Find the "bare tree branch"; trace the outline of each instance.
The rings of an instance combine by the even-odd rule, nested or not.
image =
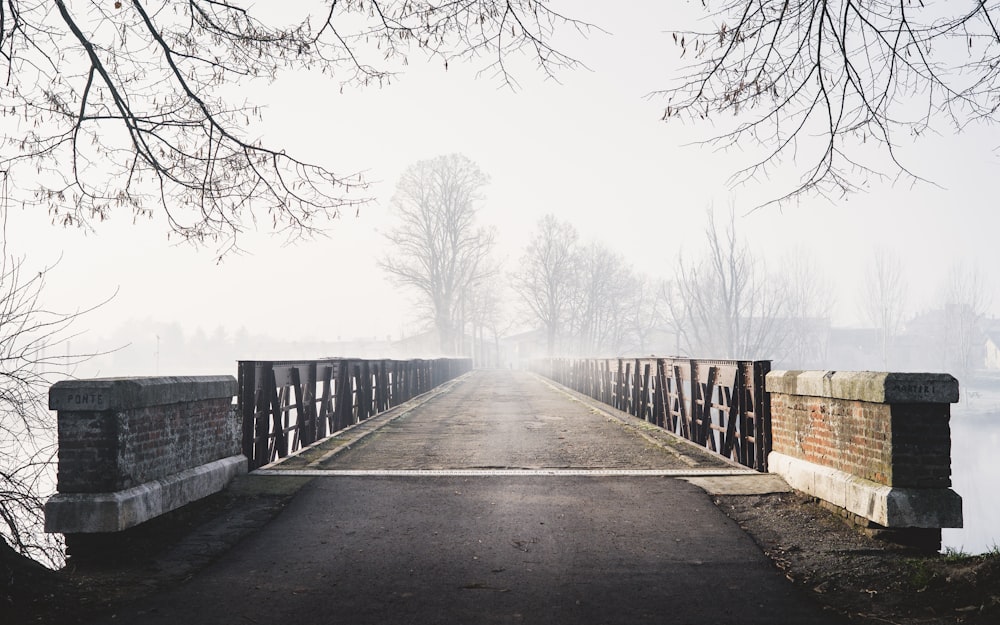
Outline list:
[[[407,0],[313,0],[273,9],[256,2],[203,0],[133,0],[128,2],[7,0],[0,4],[0,116],[6,128],[0,143],[0,177],[6,182],[4,199],[46,209],[55,223],[88,227],[122,210],[142,217],[163,214],[172,232],[190,242],[214,244],[220,256],[237,247],[240,234],[259,223],[292,239],[316,233],[332,218],[365,202],[366,182],[358,173],[337,174],[321,163],[307,162],[252,137],[248,128],[261,111],[251,103],[229,101],[234,88],[272,80],[288,70],[318,70],[346,88],[388,84],[414,52],[447,63],[472,60],[511,85],[515,81],[504,60],[518,51],[532,56],[546,76],[580,63],[548,45],[555,28],[567,27],[585,34],[592,27],[562,15],[540,0],[458,0],[442,3]]]
[[[903,140],[934,130],[937,119],[959,130],[976,121],[996,121],[1000,89],[1000,39],[995,23],[1000,16],[1000,3],[981,0],[968,3],[837,0],[722,0],[705,4],[713,29],[672,32],[683,58],[690,52],[694,59],[674,85],[656,94],[667,99],[664,118],[722,122],[723,130],[707,143],[722,149],[759,145],[764,155],[734,174],[730,182],[737,185],[756,179],[771,179],[786,166],[800,178],[772,200],[778,203],[811,193],[834,198],[863,189],[871,180],[925,179],[906,164],[897,149]],[[879,147],[886,163],[871,155],[867,145]]]
[[[44,500],[54,487],[56,444],[55,424],[47,408],[46,400],[49,387],[57,377],[64,377],[77,365],[95,354],[67,354],[63,345],[73,337],[72,324],[82,315],[93,309],[61,313],[47,309],[41,299],[47,275],[54,267],[27,274],[22,260],[4,254],[0,260],[0,538],[22,554],[49,564],[57,564],[62,560],[61,545],[55,536],[42,533]]]

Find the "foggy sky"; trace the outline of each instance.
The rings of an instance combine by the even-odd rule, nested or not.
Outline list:
[[[866,262],[877,244],[899,255],[908,269],[910,313],[934,307],[936,290],[953,260],[976,262],[986,273],[992,292],[998,292],[996,232],[1000,231],[993,182],[1000,132],[978,129],[956,136],[948,130],[899,147],[906,163],[940,186],[873,183],[868,193],[835,200],[810,199],[780,208],[750,210],[795,182],[780,175],[734,191],[725,182],[750,154],[720,153],[687,143],[712,137],[712,126],[683,126],[660,122],[664,101],[643,97],[670,84],[680,53],[663,29],[683,26],[676,3],[630,2],[627,10],[611,3],[569,3],[567,12],[594,21],[611,33],[559,39],[591,68],[559,75],[561,83],[543,80],[528,64],[515,62],[520,90],[505,89],[490,74],[476,77],[477,65],[444,67],[412,57],[408,73],[391,86],[341,94],[338,85],[310,75],[288,75],[269,87],[256,85],[239,95],[266,107],[260,129],[265,142],[343,173],[367,170],[375,202],[329,225],[329,237],[286,247],[282,239],[263,234],[247,235],[241,243],[248,253],[215,265],[212,247],[200,251],[168,239],[162,220],[138,222],[123,211],[91,233],[51,226],[47,215],[9,209],[8,253],[27,255],[29,266],[37,267],[63,259],[48,281],[45,298],[51,308],[64,311],[87,307],[118,291],[116,298],[76,325],[93,337],[108,336],[131,319],[176,322],[187,331],[222,327],[302,341],[392,335],[413,330],[412,296],[398,291],[375,265],[383,246],[379,232],[391,226],[389,202],[396,179],[414,161],[454,152],[466,154],[492,177],[481,212],[482,223],[497,226],[499,257],[515,262],[540,216],[549,212],[576,225],[583,240],[594,239],[623,254],[641,271],[656,277],[672,277],[677,250],[699,253],[707,208],[736,206],[740,231],[772,266],[793,249],[809,249],[838,287],[833,322],[841,325],[862,323],[857,299]],[[991,314],[996,314],[1000,300],[994,296]]]

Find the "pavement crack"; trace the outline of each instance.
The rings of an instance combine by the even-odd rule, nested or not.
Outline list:
[[[510,592],[509,588],[496,587],[480,582],[475,582],[473,583],[467,584],[460,586],[460,589],[467,590],[487,590],[502,593]]]

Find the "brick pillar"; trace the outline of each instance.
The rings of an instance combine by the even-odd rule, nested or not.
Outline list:
[[[230,376],[119,378],[57,382],[49,391],[49,408],[58,411],[58,493],[45,504],[46,531],[68,534],[117,533],[222,489],[236,474],[246,471],[246,458],[240,454],[241,423],[231,404],[236,391],[236,380]]]
[[[772,452],[769,458],[769,471],[781,474],[792,486],[884,528],[935,529],[939,540],[941,527],[962,527],[961,498],[951,490],[950,404],[958,401],[958,381],[948,374],[805,371],[774,371],[767,375],[766,388],[771,400]]]

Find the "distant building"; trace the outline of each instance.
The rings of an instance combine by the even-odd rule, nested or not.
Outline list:
[[[987,334],[985,341],[985,349],[984,368],[991,370],[1000,370],[1000,333],[991,333]]]
[[[878,329],[871,328],[857,328],[831,327],[829,331],[826,364],[821,367],[827,370],[869,370],[882,368]]]
[[[436,329],[431,329],[426,331],[404,337],[396,341],[392,344],[394,354],[399,358],[405,359],[420,358],[435,358],[444,356],[441,351],[441,343],[439,335]]]
[[[826,317],[789,317],[776,320],[776,324],[783,335],[784,344],[775,348],[778,353],[770,355],[773,367],[781,369],[828,369],[829,357],[833,332],[830,319]]]
[[[407,359],[414,358],[434,358],[455,356],[451,354],[446,354],[441,351],[439,333],[435,328],[430,330],[402,338],[392,344],[395,357]],[[498,347],[497,342],[482,336],[475,338],[469,334],[465,334],[459,341],[460,356],[472,358],[476,367],[494,367],[504,359],[497,356]]]
[[[501,341],[501,367],[505,361],[509,367],[525,368],[531,360],[547,357],[547,332],[543,329],[536,329],[505,337]]]

